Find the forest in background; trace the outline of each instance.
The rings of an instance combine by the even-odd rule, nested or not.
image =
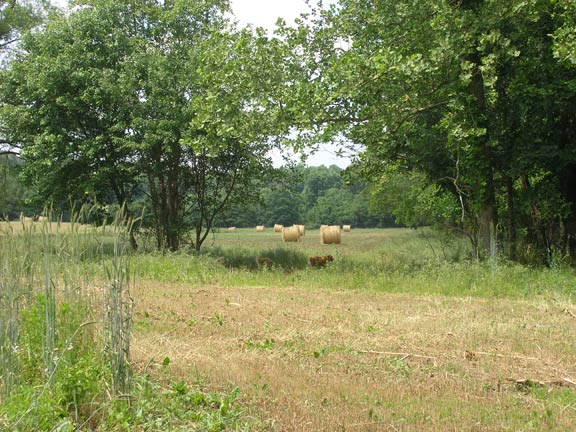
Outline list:
[[[351,181],[345,170],[335,165],[309,167],[302,165],[273,169],[266,179],[254,180],[253,187],[257,192],[255,196],[226,209],[216,221],[215,227],[253,227],[257,225],[273,226],[275,224],[289,225],[300,223],[310,227],[317,227],[322,224],[335,225],[350,224],[357,228],[370,228],[398,226],[393,215],[371,201],[369,188],[365,184],[358,181]],[[21,214],[28,217],[43,214],[45,201],[35,193],[32,188],[22,183],[18,176],[23,167],[24,162],[12,156],[0,156],[0,189],[6,192],[0,196],[0,213],[4,219],[17,220]],[[146,209],[150,207],[146,185],[142,184],[138,197],[134,202],[135,211],[143,213],[143,227],[153,227],[153,222]],[[108,203],[102,204],[99,211],[94,212],[94,222],[101,222],[103,218],[112,219],[118,206],[114,206],[112,197]],[[54,209],[66,217],[74,202],[62,201],[54,204]]]

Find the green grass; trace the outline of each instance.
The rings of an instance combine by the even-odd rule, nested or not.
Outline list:
[[[430,294],[492,298],[530,298],[535,296],[556,297],[567,299],[576,299],[575,271],[568,267],[534,268],[504,261],[496,265],[473,261],[467,255],[467,245],[465,241],[428,230],[389,229],[377,230],[354,230],[350,233],[343,233],[341,245],[320,245],[318,233],[310,229],[300,243],[282,243],[278,233],[257,233],[247,229],[218,233],[201,254],[183,252],[174,254],[140,254],[132,258],[135,272],[144,278],[167,282],[181,282],[196,286],[206,284],[262,286],[295,286],[313,289],[340,289],[398,293]],[[307,268],[307,256],[332,254],[336,260],[324,269]],[[273,259],[273,270],[257,270],[255,263],[256,255]]]
[[[575,271],[570,267],[533,268],[507,262],[481,263],[469,259],[467,242],[428,230],[389,229],[377,230],[356,230],[343,234],[340,245],[320,245],[318,230],[308,230],[300,243],[282,243],[280,234],[245,229],[216,233],[200,254],[185,250],[179,253],[134,253],[128,259],[119,233],[101,228],[97,230],[78,224],[30,227],[4,224],[0,236],[0,316],[2,327],[0,338],[1,395],[0,428],[7,430],[96,430],[100,431],[135,430],[251,430],[250,421],[235,403],[238,393],[233,384],[222,393],[214,393],[194,380],[185,382],[171,376],[166,359],[157,379],[123,369],[122,352],[128,352],[131,315],[130,292],[120,289],[144,279],[160,283],[180,283],[190,287],[202,286],[300,288],[315,292],[322,290],[398,293],[436,296],[523,299],[541,298],[559,305],[573,304],[576,297]],[[447,423],[455,411],[463,409],[459,402],[446,399],[441,402],[429,400],[419,419],[411,418],[419,413],[399,412],[397,416],[415,424],[426,423],[426,412],[434,411]],[[526,390],[544,406],[574,406],[574,392],[566,389],[548,390],[536,387]],[[242,342],[244,349],[253,353],[270,354],[288,346],[285,339],[253,335]],[[554,411],[534,408],[533,416],[525,421],[527,431],[554,427]],[[319,361],[346,351],[347,347],[323,344],[308,350],[308,357]],[[308,256],[332,254],[336,260],[324,268],[308,268]],[[499,422],[496,414],[479,406],[468,411],[482,422]],[[400,377],[410,373],[403,363],[393,359],[382,366]],[[215,314],[206,320],[214,328],[228,328],[228,316]],[[256,256],[270,258],[274,264],[271,269],[260,269],[256,264]],[[367,421],[377,421],[381,415],[379,405],[367,413]],[[566,353],[573,353],[573,345],[567,340]],[[381,329],[368,326],[366,332],[377,333]],[[118,378],[127,380],[126,388],[117,384]]]

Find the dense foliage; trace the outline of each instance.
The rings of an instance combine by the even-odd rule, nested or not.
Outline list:
[[[271,111],[262,109],[260,83],[255,73],[264,78],[265,38],[248,32],[233,32],[224,15],[228,9],[227,2],[218,0],[166,2],[151,0],[135,1],[83,1],[68,16],[52,20],[40,31],[30,33],[23,40],[2,80],[2,133],[11,142],[20,143],[26,163],[23,174],[37,189],[40,196],[58,203],[69,199],[84,201],[95,198],[102,203],[114,202],[130,211],[135,197],[143,192],[147,194],[159,248],[178,249],[183,232],[194,230],[194,246],[199,249],[210,229],[216,215],[231,202],[249,196],[246,185],[269,168],[270,162],[266,155],[273,143],[268,139],[274,122],[266,121]]]
[[[363,227],[383,224],[367,215],[366,195],[351,186],[326,185],[320,194],[305,172],[260,186],[270,166],[268,150],[289,135],[296,151],[325,141],[360,146],[363,150],[349,172],[362,179],[373,213],[394,215],[398,222],[411,226],[435,223],[469,238],[474,257],[494,256],[500,248],[510,259],[550,264],[556,257],[576,256],[576,60],[574,53],[576,30],[574,3],[568,0],[428,0],[340,0],[326,9],[314,9],[292,28],[280,21],[273,38],[260,31],[237,31],[226,21],[227,1],[188,1],[76,1],[81,6],[67,18],[54,19],[43,29],[27,35],[2,80],[0,134],[5,141],[22,145],[26,176],[43,198],[85,200],[89,198],[133,208],[135,200],[148,205],[159,248],[177,249],[184,233],[192,233],[191,240],[198,249],[214,223],[245,226],[257,223],[350,223]]]
[[[390,196],[400,178],[403,186],[413,183],[416,189],[399,196],[417,200],[406,209],[435,215],[449,227],[464,233],[470,238],[476,255],[484,255],[499,243],[505,243],[510,259],[527,258],[550,262],[554,255],[575,254],[576,154],[576,73],[573,54],[574,32],[573,3],[566,1],[532,0],[499,1],[495,0],[428,1],[402,0],[383,1],[363,0],[342,0],[328,11],[315,14],[297,30],[283,29],[284,34],[301,58],[300,107],[296,120],[313,129],[315,139],[330,140],[343,134],[351,141],[365,146],[360,169],[383,196]],[[407,218],[418,219],[418,214],[406,214]]]
[[[392,214],[393,206],[370,205],[370,198],[367,185],[346,175],[346,171],[336,165],[309,167],[300,165],[292,168],[281,168],[277,170],[274,177],[266,184],[253,184],[253,188],[258,192],[259,200],[240,204],[229,209],[217,223],[221,226],[254,227],[256,225],[272,226],[278,224],[289,226],[293,224],[304,224],[309,227],[317,227],[323,224],[330,225],[350,224],[356,228],[396,226],[395,219],[400,221],[400,214]]]

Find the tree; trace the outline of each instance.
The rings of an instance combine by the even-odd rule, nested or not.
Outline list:
[[[231,203],[250,194],[244,188],[252,177],[258,175],[270,165],[266,153],[273,143],[267,138],[278,130],[263,107],[267,102],[261,91],[262,82],[267,80],[264,58],[268,47],[266,38],[246,32],[231,32],[225,17],[228,2],[219,0],[191,1],[107,0],[76,2],[81,6],[67,18],[55,19],[43,31],[30,34],[23,40],[21,52],[12,62],[3,84],[3,129],[12,141],[23,143],[27,179],[40,187],[44,197],[71,197],[78,199],[94,195],[104,202],[111,197],[122,206],[129,206],[143,179],[150,203],[159,249],[178,250],[183,233],[192,227],[195,232],[193,247],[200,249],[218,213]]]
[[[15,44],[20,38],[24,32],[41,23],[44,19],[47,12],[54,12],[55,10],[45,1],[2,0],[0,0],[0,52],[5,49]]]
[[[20,39],[22,34],[43,22],[48,12],[55,13],[55,9],[50,6],[48,2],[41,1],[0,0],[0,68],[5,66],[7,58],[6,51],[15,46]],[[18,143],[10,141],[0,134],[0,155],[5,154],[10,154],[17,155],[19,151]]]
[[[0,155],[0,190],[2,190],[2,194],[0,194],[0,218],[8,217],[10,219],[17,218],[21,212],[25,208],[24,201],[28,192],[18,179],[18,174],[21,163],[16,156],[8,154]]]
[[[331,140],[342,134],[351,141],[366,146],[361,158],[361,170],[367,180],[381,179],[390,164],[400,166],[403,172],[416,172],[445,193],[436,195],[443,200],[450,198],[447,210],[457,207],[459,217],[449,224],[467,232],[478,256],[492,250],[498,234],[509,243],[509,256],[515,260],[520,233],[525,232],[524,241],[536,246],[549,262],[552,244],[561,245],[559,232],[574,218],[574,197],[568,192],[573,182],[576,142],[574,131],[576,73],[554,57],[554,41],[549,35],[556,34],[556,56],[571,44],[573,27],[569,25],[568,2],[552,2],[544,0],[520,0],[505,2],[494,0],[431,1],[401,0],[386,1],[364,0],[341,0],[337,6],[314,16],[295,30],[281,29],[300,59],[298,93],[291,103],[304,108],[293,111],[295,123],[315,132],[316,139]],[[438,214],[455,214],[449,210]]]
[[[135,164],[135,152],[126,139],[126,132],[129,128],[131,108],[138,100],[126,93],[123,86],[123,66],[135,48],[135,42],[126,34],[121,32],[124,23],[118,13],[120,8],[109,5],[101,10],[88,8],[50,22],[44,31],[28,34],[22,41],[20,51],[12,60],[6,73],[2,89],[4,133],[11,141],[22,144],[21,155],[27,160],[24,169],[25,179],[36,188],[41,199],[49,199],[56,205],[66,202],[70,197],[76,200],[96,199],[104,205],[113,199],[121,206],[128,207],[139,181]]]
[[[569,65],[576,66],[576,4],[569,0],[559,0],[560,11],[559,14],[562,20],[562,25],[556,28],[555,32],[553,35],[555,43],[554,49],[554,53],[557,59],[561,62]]]
[[[327,190],[333,188],[341,188],[343,183],[341,173],[342,175],[342,169],[334,165],[330,167],[323,166],[306,168],[303,173],[303,183],[304,187],[302,191],[307,208],[313,207],[317,202],[319,197]]]

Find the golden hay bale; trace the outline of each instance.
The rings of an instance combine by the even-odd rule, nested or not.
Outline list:
[[[341,236],[340,225],[335,226],[324,226],[321,230],[320,234],[321,244],[341,244]]]
[[[27,223],[29,223],[33,222],[33,218],[31,217],[22,217],[22,222]]]
[[[298,228],[300,232],[301,237],[302,236],[305,236],[305,226],[303,225],[296,225]]]
[[[343,225],[343,232],[350,232],[351,230],[351,225]]]
[[[291,227],[283,227],[282,230],[282,238],[283,242],[298,242],[300,239],[300,232],[299,227],[295,225]]]
[[[274,226],[274,232],[282,232],[283,226],[284,225],[276,224]]]
[[[256,231],[259,232],[263,232],[265,231],[265,227],[262,225],[258,226],[256,226]]]
[[[228,231],[233,232],[234,230],[235,232],[237,228],[235,227],[228,227]]]
[[[38,218],[38,222],[48,222],[48,217],[44,216],[39,216]]]

